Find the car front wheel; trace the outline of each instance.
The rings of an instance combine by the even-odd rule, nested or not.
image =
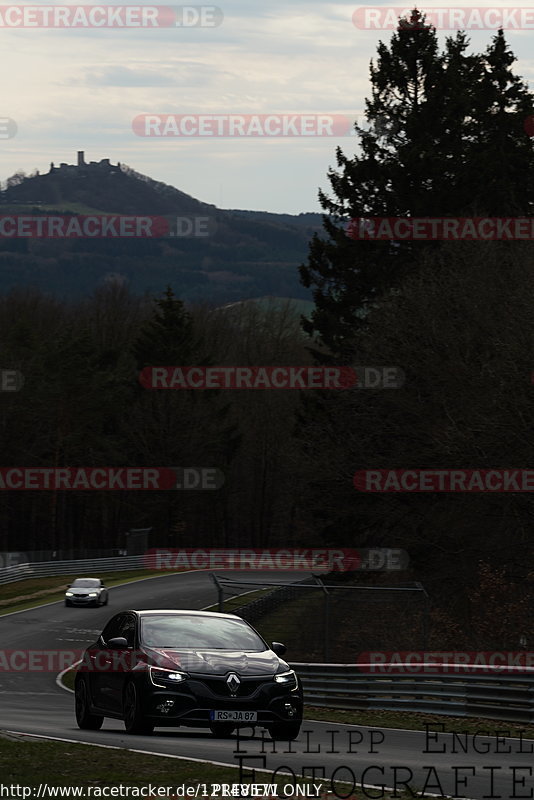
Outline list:
[[[132,734],[142,734],[149,735],[153,732],[154,724],[149,721],[143,716],[140,705],[140,701],[137,688],[134,682],[130,681],[127,685],[124,693],[123,714],[125,728],[127,733]]]
[[[77,723],[80,729],[91,730],[96,730],[100,729],[103,723],[103,716],[92,714],[90,708],[88,688],[85,679],[80,678],[76,681],[75,688],[75,711]]]

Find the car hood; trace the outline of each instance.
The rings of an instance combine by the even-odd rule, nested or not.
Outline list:
[[[86,588],[88,587],[71,587],[66,591],[81,595],[87,595],[91,593],[98,592],[100,591],[100,587]]]
[[[155,663],[162,667],[171,669],[176,668],[192,673],[206,673],[213,676],[224,675],[231,671],[235,671],[241,676],[273,675],[283,669],[289,669],[287,663],[281,660],[273,651],[255,652],[208,650],[184,650],[161,648],[145,648]]]

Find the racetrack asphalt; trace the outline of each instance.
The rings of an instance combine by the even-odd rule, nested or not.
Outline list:
[[[73,695],[56,685],[56,673],[40,671],[10,672],[0,671],[0,729],[192,758],[238,766],[242,756],[243,782],[250,780],[250,770],[264,768],[268,773],[257,772],[256,782],[269,783],[273,771],[311,774],[312,767],[318,782],[335,774],[336,780],[394,787],[396,779],[399,793],[408,783],[416,796],[446,795],[484,800],[503,800],[534,797],[533,786],[534,741],[515,739],[506,735],[507,723],[496,723],[503,736],[465,736],[439,732],[439,723],[435,724],[435,738],[423,732],[407,731],[306,720],[296,742],[272,742],[262,728],[244,729],[240,739],[215,739],[208,731],[185,728],[157,729],[152,736],[128,736],[121,721],[105,720],[101,731],[80,731],[75,722]],[[0,617],[0,641],[2,650],[42,651],[80,649],[95,640],[109,618],[118,611],[130,608],[181,608],[200,609],[216,602],[215,588],[207,571],[195,571],[134,582],[111,588],[109,605],[101,608],[67,608],[60,602]],[[303,573],[275,572],[263,573],[220,571],[233,579],[260,581],[302,579]],[[291,643],[287,642],[287,659],[291,662]],[[380,797],[379,793],[369,790],[369,797]]]

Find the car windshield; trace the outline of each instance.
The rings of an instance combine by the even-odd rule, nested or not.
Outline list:
[[[265,642],[244,622],[205,616],[159,616],[155,615],[141,619],[141,640],[144,645],[156,648],[180,649],[233,650],[252,652],[262,652],[266,650]]]
[[[73,582],[72,587],[80,588],[94,588],[100,586],[100,579],[95,579],[87,578],[85,579],[77,579]]]

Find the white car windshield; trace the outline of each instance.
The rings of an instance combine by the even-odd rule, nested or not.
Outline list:
[[[72,587],[79,588],[100,588],[100,579],[92,579],[86,578],[88,579],[77,579],[73,582]]]

